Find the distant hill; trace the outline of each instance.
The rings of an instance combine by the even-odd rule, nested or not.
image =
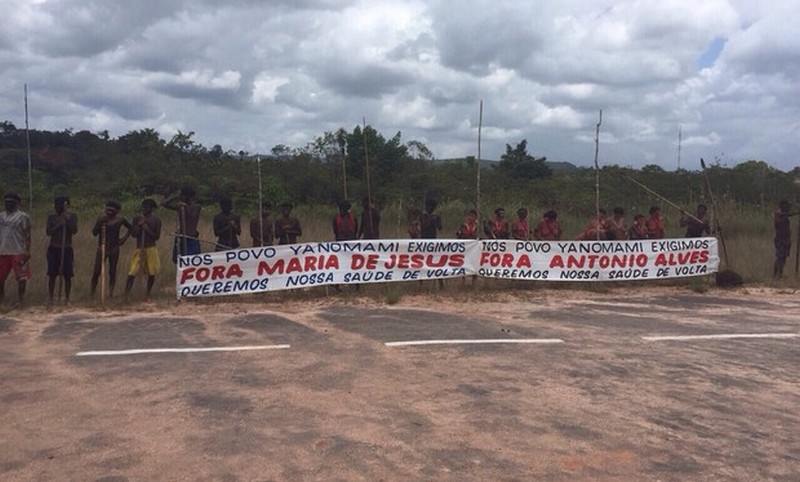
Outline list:
[[[570,162],[562,161],[545,161],[546,165],[555,173],[567,173],[577,171],[578,167]],[[435,159],[433,163],[454,163],[465,162],[469,158],[449,158],[445,159]],[[499,161],[490,159],[481,159],[481,167],[485,169],[495,167]]]

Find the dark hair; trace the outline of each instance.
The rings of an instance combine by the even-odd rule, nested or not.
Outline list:
[[[649,214],[652,215],[660,211],[660,207],[655,205],[649,209]]]
[[[21,200],[20,196],[14,192],[7,192],[4,196],[4,200],[14,200],[19,203]]]
[[[548,211],[544,213],[543,217],[547,219],[556,219],[557,217],[557,212],[554,210],[548,210]]]
[[[222,209],[228,208],[232,208],[232,199],[229,197],[224,197],[220,199],[219,204]]]
[[[499,214],[501,212],[505,213],[505,209],[501,207],[499,207],[495,209],[494,214]]]
[[[291,209],[293,208],[293,204],[287,200],[280,205],[281,208],[286,208]]]
[[[106,207],[109,207],[119,211],[121,210],[121,206],[119,202],[112,200],[108,200],[106,204]]]
[[[518,209],[517,212],[518,215],[523,215],[523,214],[527,215],[528,214],[528,210],[526,208],[522,207]]]
[[[613,214],[618,215],[616,214],[622,215],[625,213],[624,209],[620,207],[615,207],[613,210]]]
[[[341,200],[338,204],[339,209],[342,210],[342,209],[346,210],[350,210],[352,206],[351,207],[351,203],[347,200]]]
[[[154,209],[157,207],[157,203],[152,199],[148,198],[142,201],[141,205],[144,207],[150,207]]]
[[[269,201],[264,201],[261,203],[261,207],[264,208],[264,207],[268,208],[272,208],[272,203]]]
[[[600,208],[597,210],[598,214],[607,215],[607,211],[603,208]]]
[[[467,214],[469,215],[473,215],[477,217],[478,217],[478,213],[476,209],[472,208],[474,209],[470,209]]]
[[[184,186],[186,187],[182,187],[180,191],[180,195],[186,197],[194,197],[196,193],[195,192],[193,188],[188,186]]]
[[[71,202],[70,201],[69,197],[65,196],[59,196],[54,198],[54,204],[58,206],[60,205],[63,206],[64,204],[68,204]]]

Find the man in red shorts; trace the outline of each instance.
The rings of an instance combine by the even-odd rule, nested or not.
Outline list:
[[[5,211],[0,213],[0,304],[3,300],[5,281],[11,271],[13,271],[18,285],[18,301],[15,306],[22,306],[27,282],[31,277],[31,272],[28,262],[30,258],[31,240],[31,225],[29,216],[18,209],[21,199],[17,194],[9,192],[4,197]]]

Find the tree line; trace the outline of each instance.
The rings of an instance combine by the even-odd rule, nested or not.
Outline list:
[[[404,141],[400,131],[388,138],[370,126],[326,132],[301,148],[279,145],[262,155],[224,149],[218,144],[208,148],[195,140],[193,132],[179,132],[166,140],[153,128],[134,130],[113,139],[107,132],[30,130],[34,199],[49,203],[54,194],[94,200],[113,199],[121,200],[174,193],[183,185],[193,185],[202,204],[212,204],[226,195],[255,207],[258,197],[258,168],[263,173],[262,192],[264,199],[277,203],[288,201],[303,204],[330,204],[346,197],[357,200],[367,194],[367,178],[371,195],[380,204],[401,200],[408,205],[421,205],[427,197],[473,205],[478,196],[476,179],[478,160],[471,156],[458,159],[438,160],[425,144],[416,140]],[[702,173],[699,163],[696,170],[667,171],[654,164],[639,169],[605,164],[600,171],[602,205],[610,208],[616,205],[644,207],[659,200],[627,179],[633,178],[664,197],[686,206],[705,201],[705,174],[720,201],[744,205],[772,206],[780,199],[797,200],[799,167],[787,173],[758,160],[749,160],[731,167],[713,161]],[[498,162],[480,162],[482,212],[489,213],[497,204],[511,208],[523,204],[532,209],[552,209],[576,215],[590,215],[595,209],[595,170],[588,166],[556,171],[544,156],[531,155],[526,138],[507,147]],[[27,132],[7,121],[0,123],[0,189],[28,192]]]

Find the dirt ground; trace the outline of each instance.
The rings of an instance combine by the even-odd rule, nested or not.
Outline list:
[[[457,297],[410,296],[391,306],[360,298],[275,304],[199,303],[186,301],[164,311],[151,307],[135,315],[118,312],[77,310],[50,312],[34,309],[0,315],[0,481],[72,480],[91,481],[180,480],[192,481],[563,480],[798,480],[800,476],[800,374],[800,296],[764,288],[698,294],[675,288],[600,293],[557,290]],[[273,347],[247,351],[76,355],[94,351],[169,348],[245,347]],[[388,342],[432,340],[547,340],[551,343],[490,343],[389,346]],[[658,336],[712,336],[659,341]],[[745,334],[765,337],[738,338],[712,337]]]

